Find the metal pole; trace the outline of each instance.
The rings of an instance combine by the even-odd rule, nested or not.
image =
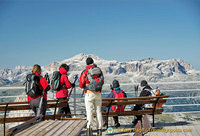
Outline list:
[[[4,117],[4,123],[3,121],[4,125],[4,136],[7,134],[5,134],[6,126],[6,116],[8,105],[8,103],[7,103],[5,108]]]
[[[76,87],[74,87],[74,115],[76,118]]]

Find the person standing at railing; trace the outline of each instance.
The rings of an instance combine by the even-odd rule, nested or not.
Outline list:
[[[41,100],[42,95],[43,95],[42,106],[41,104],[40,114],[41,114],[45,116],[46,111],[47,99],[47,91],[51,90],[50,89],[50,87],[46,79],[43,77],[41,75],[42,69],[41,71],[41,66],[37,64],[35,64],[32,69],[32,74],[27,75],[26,80],[27,78],[26,89],[27,90],[26,92],[28,96],[27,99],[30,104],[31,109],[34,111],[34,112],[36,116],[39,108],[39,104]],[[33,93],[31,92],[35,92],[35,94]],[[31,81],[34,80],[36,81]],[[43,119],[44,121],[44,116]]]
[[[60,79],[60,86],[58,90],[56,92],[56,98],[59,100],[66,100],[68,96],[68,89],[72,88],[70,87],[75,87],[75,84],[70,82],[68,79],[67,74],[67,73],[69,70],[69,66],[66,64],[61,64],[61,66],[59,68],[59,73],[61,74]],[[62,114],[65,113],[66,115],[66,117],[71,118],[71,111],[68,103],[67,102],[66,106],[59,108],[58,113],[58,114]]]
[[[80,77],[80,81],[79,84],[80,88],[84,89],[85,93],[85,102],[87,118],[87,136],[91,136],[92,134],[93,113],[94,108],[95,109],[97,120],[97,136],[103,135],[102,134],[102,114],[101,110],[102,104],[102,100],[101,93],[102,87],[104,83],[104,79],[103,74],[100,68],[96,65],[91,57],[88,57],[86,60],[86,64],[87,64],[86,68],[82,73]]]
[[[151,94],[152,89],[148,84],[146,80],[142,80],[140,84],[142,90],[140,94],[140,97],[148,96],[152,96],[152,92]],[[136,104],[133,108],[132,106],[132,110],[137,110],[135,111],[140,110],[143,108],[146,108],[150,105],[140,105]],[[132,121],[133,125],[136,125],[138,121],[142,119],[142,116],[138,115],[139,116],[135,116],[137,117]]]

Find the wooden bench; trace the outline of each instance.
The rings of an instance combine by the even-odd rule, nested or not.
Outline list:
[[[5,113],[3,118],[0,118],[0,124],[4,124],[4,136],[5,134],[5,125],[6,123],[19,122],[23,122],[28,121],[28,123],[26,122],[25,126],[24,124],[19,127],[18,130],[23,129],[26,127],[30,127],[28,126],[32,125],[37,122],[40,122],[43,117],[43,115],[38,116],[40,117],[31,116],[27,116],[19,117],[21,116],[15,117],[7,117],[7,112],[13,111],[26,110],[31,110],[30,106],[28,102],[11,102],[7,103],[0,103],[0,111]],[[47,115],[45,116],[45,120],[52,119],[62,119],[60,118],[65,115],[61,114],[56,114],[56,110],[58,107],[62,107],[67,105],[65,104],[69,101],[67,100],[51,100],[47,101],[47,108],[54,108],[54,114],[52,115]],[[17,133],[16,129],[15,130]]]
[[[153,128],[154,126],[154,118],[155,114],[162,114],[163,110],[163,109],[160,108],[158,109],[155,108],[138,110],[136,111],[126,110],[119,112],[111,112],[110,109],[112,105],[119,105],[117,106],[124,105],[132,105],[149,104],[153,104],[154,108],[156,104],[161,103],[166,103],[167,99],[165,99],[169,97],[170,96],[151,96],[147,97],[131,97],[115,99],[116,98],[103,98],[102,101],[102,106],[108,107],[106,112],[102,112],[102,115],[106,117],[107,119],[106,125],[107,124],[108,125],[108,117],[119,116],[132,116],[141,115],[143,116],[142,120],[138,122],[139,123],[135,126],[135,130],[143,129],[143,134],[148,132],[150,130],[151,126],[148,120],[147,115],[152,115],[153,123]],[[108,128],[108,126],[106,127]],[[138,135],[140,135],[139,133]]]

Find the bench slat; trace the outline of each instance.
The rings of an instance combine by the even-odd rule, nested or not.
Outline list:
[[[147,109],[149,110],[145,110],[131,111],[117,112],[109,112],[109,116],[108,114],[109,117],[116,116],[130,116],[141,115],[145,115],[146,114],[151,115],[153,113],[153,109],[151,110]],[[162,114],[163,110],[164,109],[156,109],[154,114]],[[107,116],[107,113],[106,112],[102,112],[103,117],[104,116]]]
[[[22,102],[6,102],[0,103],[0,105],[7,105],[5,104],[13,105],[24,104],[28,104],[30,102],[24,101]],[[47,103],[54,102],[54,103],[58,100],[48,100]],[[61,100],[58,102],[69,101],[67,100]]]
[[[139,101],[134,100],[132,101],[120,101],[122,102],[113,101],[111,105],[126,105],[141,104],[151,104],[156,102],[157,100],[137,100]],[[110,102],[104,102],[103,101],[102,106],[109,106],[110,104]],[[164,103],[168,100],[163,99],[159,99],[161,100],[158,100],[158,103]]]
[[[10,106],[8,104],[7,111],[11,111],[24,110],[30,110],[31,109],[29,104],[25,104],[27,105],[23,104],[24,105],[19,105],[15,106],[14,105]],[[68,102],[63,102],[61,103],[60,101],[57,105],[58,106],[56,107],[61,107],[66,106],[66,103]],[[57,104],[53,103],[49,103],[51,104],[47,104],[47,108],[54,108],[56,105]],[[5,107],[4,106],[0,106],[0,111],[5,111]]]
[[[163,99],[163,98],[167,98],[170,96],[149,96],[145,97],[134,97],[120,98],[103,98],[102,101],[106,101],[117,100],[128,100],[126,99],[133,100],[146,100],[158,98]]]

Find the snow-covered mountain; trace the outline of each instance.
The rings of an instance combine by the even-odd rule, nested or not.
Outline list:
[[[93,58],[95,63],[101,68],[105,76],[105,83],[111,83],[113,79],[117,79],[121,82],[126,83],[135,82],[139,82],[144,79],[151,82],[155,82],[160,81],[160,82],[169,81],[167,82],[174,81],[191,81],[191,80],[195,81],[200,79],[200,71],[194,70],[191,64],[179,59],[165,60],[156,60],[152,58],[145,59],[137,61],[138,60],[133,60],[126,62],[118,62],[115,60],[105,60],[96,56],[91,54],[89,55],[83,54],[81,53],[71,58],[64,60],[60,62],[53,62],[45,66],[42,66],[43,76],[47,71],[51,75],[53,71],[58,70],[59,65],[66,62],[70,67],[69,72],[68,72],[70,80],[72,80],[74,74],[79,74],[79,76],[84,68],[85,68],[86,64],[85,60],[89,56]],[[24,81],[27,74],[31,72],[32,66],[17,66],[13,69],[4,69],[0,70],[0,85],[11,84]]]

